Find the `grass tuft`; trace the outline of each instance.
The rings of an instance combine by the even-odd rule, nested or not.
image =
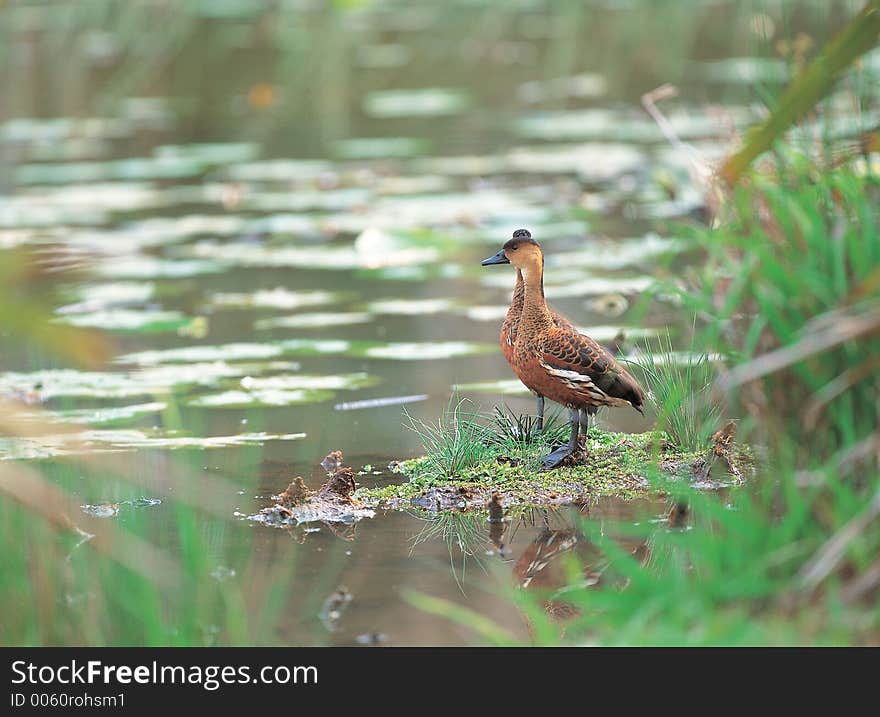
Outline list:
[[[708,352],[696,353],[692,351],[682,358],[675,358],[671,339],[668,333],[657,338],[655,346],[648,342],[643,356],[632,362],[643,374],[650,399],[656,406],[658,411],[657,424],[659,429],[665,432],[680,450],[696,452],[706,448],[710,435],[720,427],[721,409],[712,396],[712,388],[716,378],[716,371]]]
[[[437,424],[430,424],[411,416],[404,408],[404,413],[409,423],[408,427],[420,437],[426,456],[426,460],[431,469],[440,475],[451,478],[457,476],[464,470],[478,463],[485,457],[490,439],[490,431],[479,422],[479,415],[475,410],[465,411],[464,406],[471,402],[453,395]]]

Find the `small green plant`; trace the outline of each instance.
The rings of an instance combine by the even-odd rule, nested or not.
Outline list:
[[[671,337],[667,334],[658,337],[655,346],[648,342],[643,357],[632,362],[643,373],[650,396],[658,409],[658,428],[665,431],[679,449],[696,452],[704,449],[711,434],[720,427],[721,409],[712,398],[711,391],[716,376],[715,368],[708,354],[691,351],[680,357],[673,352]]]
[[[503,409],[496,406],[490,418],[493,424],[494,430],[490,437],[490,441],[494,444],[506,447],[511,450],[521,451],[527,447],[537,443],[546,444],[567,440],[569,428],[567,424],[561,421],[559,412],[555,411],[545,416],[542,430],[538,430],[536,417],[529,414],[516,414],[505,405]]]
[[[459,399],[454,395],[436,424],[429,424],[411,416],[404,408],[404,413],[409,423],[408,427],[420,437],[426,456],[427,465],[431,471],[445,477],[453,478],[459,476],[462,471],[478,463],[485,457],[490,439],[490,430],[479,422],[480,415],[475,411],[464,411],[465,403],[471,403],[466,399]]]

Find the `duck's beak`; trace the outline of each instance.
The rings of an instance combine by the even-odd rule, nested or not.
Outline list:
[[[505,254],[504,249],[503,249],[493,256],[482,261],[481,264],[483,266],[498,264],[507,264],[511,263]]]

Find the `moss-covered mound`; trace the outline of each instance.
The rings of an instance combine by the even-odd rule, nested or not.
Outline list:
[[[392,508],[411,506],[432,510],[463,509],[485,506],[494,493],[498,493],[506,505],[525,503],[537,505],[590,502],[601,496],[633,497],[649,490],[648,475],[658,473],[688,479],[698,478],[705,461],[704,455],[676,450],[664,434],[656,432],[636,434],[606,432],[595,428],[590,430],[585,447],[562,467],[549,471],[540,471],[540,459],[550,448],[541,442],[519,446],[502,443],[488,443],[475,461],[450,471],[448,462],[440,456],[431,455],[400,462],[395,469],[407,478],[406,482],[374,487],[362,486],[354,495],[368,505]]]

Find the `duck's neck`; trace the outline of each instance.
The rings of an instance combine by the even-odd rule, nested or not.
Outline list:
[[[553,322],[544,297],[543,276],[543,268],[542,263],[536,262],[522,269],[524,288],[523,317],[532,322],[541,324]]]
[[[516,274],[516,281],[512,296],[512,298],[509,313],[512,312],[516,313],[517,315],[521,313],[524,303],[525,287],[522,271],[517,267]]]

